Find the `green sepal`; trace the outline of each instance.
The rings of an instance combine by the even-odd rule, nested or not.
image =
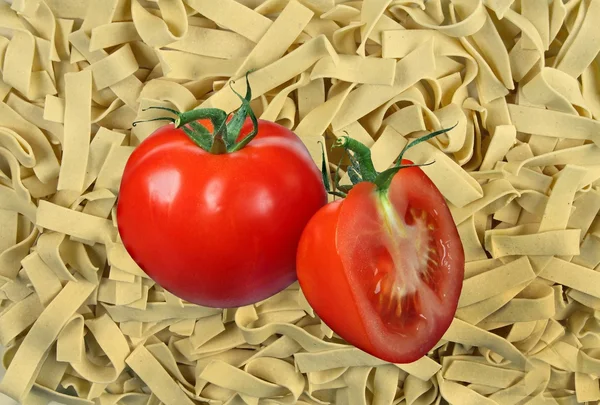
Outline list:
[[[337,191],[329,191],[328,194],[342,198],[345,198],[347,195],[348,194],[343,192]]]
[[[361,174],[360,164],[358,160],[354,154],[348,152],[348,150],[346,147],[346,154],[347,154],[351,164],[348,168],[348,174],[353,185],[355,185],[363,181],[363,178]]]
[[[355,185],[363,181],[360,174],[354,165],[348,167],[348,172],[347,172],[351,181],[353,185]]]
[[[242,105],[238,111],[245,109],[251,120],[253,127],[251,133],[246,136],[240,141],[234,144],[230,147],[228,151],[231,152],[238,151],[244,147],[257,135],[258,131],[258,121],[250,105],[252,95],[248,76],[251,71],[246,72],[246,84],[247,88],[246,97],[243,97],[231,86],[232,91],[236,94],[241,101]],[[237,138],[243,124],[245,120],[245,115],[241,120],[237,133],[232,130],[235,133],[234,143]],[[234,135],[231,135],[232,139]]]
[[[202,119],[209,119],[213,125],[214,131],[218,130],[227,119],[227,114],[223,110],[215,108],[198,108],[180,114],[175,123],[177,128],[192,122]]]
[[[380,173],[379,173],[374,182],[378,190],[387,190],[392,180],[394,175],[398,173],[401,169],[405,168],[414,167],[421,167],[428,166],[436,162],[434,161],[423,164],[411,164],[405,165],[395,166]]]
[[[212,138],[210,134],[206,128],[202,127],[206,133],[199,132],[194,130],[186,125],[182,127],[183,130],[189,138],[201,148],[206,151],[209,151],[212,145]]]
[[[167,121],[176,125],[177,119],[170,117],[159,117],[145,120],[139,120],[132,122],[132,126],[135,127],[140,123],[159,121]],[[166,107],[160,106],[151,106],[144,108],[140,111],[144,112],[150,110],[158,110],[167,111],[173,114],[178,117],[180,116],[180,112],[174,109]]]
[[[448,132],[454,128],[458,125],[458,123],[453,126],[448,128],[439,130],[424,136],[416,139],[410,142],[403,148],[398,157],[396,164],[396,166],[400,166],[404,155],[407,150],[423,142],[427,141],[444,133]]]
[[[211,135],[207,128],[206,128],[197,122],[193,121],[188,124],[191,128],[191,129],[199,134],[199,135],[206,136],[210,137]]]
[[[246,82],[246,95],[243,97],[233,89],[231,81],[229,84],[231,89],[238,97],[242,102],[241,106],[234,115],[227,125],[228,129],[228,136],[224,140],[228,148],[235,143],[248,114],[248,111],[251,110],[249,102],[251,101],[252,95],[248,77],[250,71],[248,71],[245,76]]]
[[[337,188],[340,191],[346,194],[352,189],[353,185],[338,185]]]
[[[321,145],[322,153],[322,158],[321,171],[323,183],[327,192],[329,193],[334,191],[336,190],[331,189],[331,185],[329,177],[329,173],[326,156],[325,147],[321,141],[317,142]]]
[[[350,138],[350,136],[339,137],[335,146],[342,146],[346,151],[351,150],[353,154],[348,153],[353,167],[360,175],[361,181],[374,181],[377,175],[377,172],[373,165],[370,149],[365,145],[354,139]]]
[[[226,135],[226,124],[227,114],[222,110],[214,108],[201,108],[182,113],[178,117],[175,121],[175,127],[183,129],[186,134],[197,144],[205,150],[210,151],[216,137]],[[196,121],[209,118],[213,126],[213,132],[211,135],[206,127]]]
[[[342,156],[337,164],[333,183],[334,181],[333,188],[334,191],[339,190],[345,196],[347,193],[347,191],[342,190],[340,184],[339,185],[340,180],[339,169],[342,163],[344,156]]]
[[[423,142],[425,142],[435,137],[452,130],[457,124],[453,125],[455,126],[433,132],[429,134],[416,139],[410,142],[404,147],[399,155],[395,166],[379,174],[374,181],[375,184],[378,190],[382,190],[384,191],[388,189],[395,174],[403,168],[412,167],[418,167],[427,166],[435,163],[435,161],[423,164],[416,164],[402,165],[403,156],[407,150]]]

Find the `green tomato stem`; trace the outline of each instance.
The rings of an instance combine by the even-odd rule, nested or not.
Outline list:
[[[359,173],[363,181],[368,181],[373,182],[377,176],[377,172],[373,164],[370,149],[365,145],[358,141],[347,136],[337,139],[335,146],[340,146],[354,153],[354,157],[357,163]]]
[[[176,128],[181,128],[190,139],[205,151],[215,154],[223,154],[238,151],[247,145],[258,133],[258,121],[250,106],[252,94],[249,79],[250,70],[245,75],[247,88],[245,98],[236,92],[230,84],[231,90],[240,98],[242,105],[234,114],[232,118],[228,123],[228,114],[223,110],[216,108],[199,108],[184,112],[161,106],[151,106],[141,111],[153,109],[168,111],[176,117],[162,117],[146,120],[135,121],[131,124],[135,127],[138,123],[163,120],[173,123]],[[238,142],[237,141],[243,124],[249,115],[254,126],[251,133]],[[212,134],[198,121],[204,119],[210,119],[214,129]]]
[[[409,167],[418,167],[427,166],[435,163],[435,161],[422,164],[411,164],[403,165],[402,160],[403,156],[407,150],[419,144],[449,131],[454,128],[457,124],[452,127],[436,131],[407,143],[400,153],[396,163],[393,167],[386,170],[380,173],[376,171],[373,163],[370,149],[365,145],[358,141],[347,136],[339,138],[334,146],[340,146],[353,153],[348,155],[352,164],[348,168],[348,174],[354,186],[362,181],[368,181],[374,183],[380,195],[387,198],[387,192],[391,184],[393,178],[401,169]],[[338,185],[334,183],[334,192]],[[349,190],[343,190],[343,192],[349,192]]]
[[[407,235],[405,224],[399,216],[389,198],[387,191],[378,190],[376,200],[378,208],[383,220],[382,223],[386,232],[394,239],[398,236],[406,237]]]
[[[212,154],[218,155],[221,154],[225,154],[229,151],[227,151],[227,147],[224,140],[222,135],[218,134],[217,133],[213,139],[213,142],[211,147],[209,151]]]

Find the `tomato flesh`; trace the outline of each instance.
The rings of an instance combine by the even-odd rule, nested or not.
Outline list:
[[[360,183],[353,188],[345,199],[340,201],[335,220],[334,244],[328,244],[320,248],[308,245],[326,221],[317,215],[309,223],[300,242],[297,268],[299,280],[308,300],[328,325],[336,315],[342,319],[334,321],[337,326],[329,325],[335,332],[358,347],[376,356],[395,363],[413,362],[424,355],[437,343],[452,321],[458,303],[464,271],[464,255],[458,233],[442,195],[419,168],[405,168],[396,174],[387,193],[381,195],[372,183]],[[314,272],[327,273],[327,277],[344,278],[344,295],[332,300],[318,283],[322,283],[325,276],[315,280]],[[339,262],[333,268],[325,268],[316,249],[321,249],[320,255],[326,257],[335,256]]]
[[[117,219],[120,236],[127,251],[146,273],[167,290],[190,302],[213,307],[235,307],[260,301],[280,291],[296,280],[295,265],[296,248],[303,228],[315,212],[327,202],[320,173],[300,139],[286,128],[270,122],[259,120],[259,133],[246,147],[233,153],[214,155],[205,151],[192,142],[182,130],[170,125],[161,128],[149,137],[133,152],[124,171],[117,206]],[[253,126],[247,121],[240,134],[248,134]]]

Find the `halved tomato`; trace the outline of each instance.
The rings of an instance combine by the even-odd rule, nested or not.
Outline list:
[[[456,311],[464,273],[464,252],[457,230],[443,196],[419,167],[404,167],[395,174],[386,189],[380,190],[373,182],[365,181],[356,184],[344,199],[331,203],[324,207],[310,220],[301,237],[297,258],[297,274],[302,289],[312,307],[329,327],[348,342],[377,357],[395,363],[407,363],[417,360],[433,348],[448,328]],[[404,160],[403,165],[412,163]]]

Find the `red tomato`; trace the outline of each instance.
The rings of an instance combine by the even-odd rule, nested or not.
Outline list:
[[[327,200],[320,173],[300,139],[285,127],[259,119],[257,136],[240,151],[216,155],[207,152],[195,144],[183,131],[170,124],[159,129],[136,148],[126,165],[122,180],[117,208],[118,228],[125,248],[145,272],[165,289],[190,302],[213,307],[232,307],[245,305],[265,299],[283,289],[296,280],[295,263],[297,245],[303,229],[311,217]],[[253,126],[248,119],[239,133],[248,134]],[[208,129],[212,131],[212,125],[201,119]]]
[[[413,362],[428,353],[448,329],[457,307],[464,273],[464,254],[457,230],[443,196],[419,167],[402,168],[394,177],[387,192],[379,192],[373,183],[363,181],[352,188],[346,198],[329,204],[318,211],[305,228],[299,244],[297,260],[298,279],[307,300],[327,325],[348,342],[377,357],[395,363]]]

